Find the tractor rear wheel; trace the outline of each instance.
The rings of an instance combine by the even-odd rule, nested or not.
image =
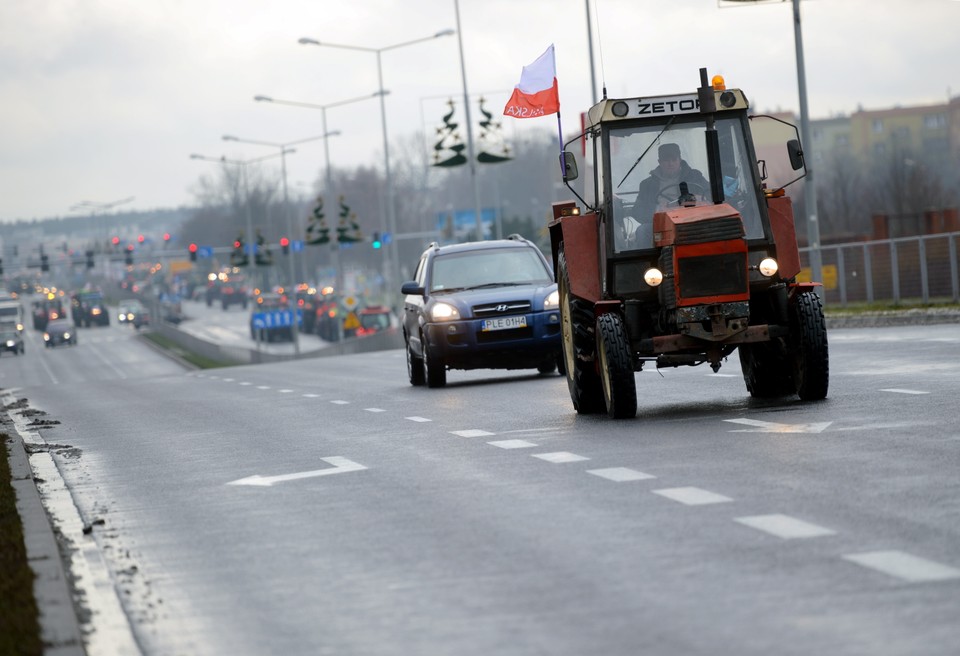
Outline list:
[[[742,344],[738,348],[742,371],[747,390],[753,398],[775,398],[794,394],[796,390],[792,375],[792,365],[787,356],[785,348],[780,339],[767,343]]]
[[[558,284],[560,303],[562,346],[564,361],[563,369],[567,379],[569,392],[575,409],[579,414],[591,414],[605,410],[602,385],[595,366],[595,316],[592,303],[571,295],[570,278],[562,243],[558,258]]]
[[[614,313],[606,313],[596,319],[597,348],[601,381],[605,404],[608,416],[615,419],[636,417],[637,397],[633,362],[629,342],[621,315]]]
[[[815,292],[805,292],[797,295],[790,307],[791,335],[793,342],[793,376],[797,393],[801,400],[820,400],[827,396],[829,381],[829,364],[827,334],[821,301]]]

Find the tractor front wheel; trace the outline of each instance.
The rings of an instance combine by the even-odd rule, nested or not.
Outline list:
[[[797,393],[801,400],[820,400],[827,396],[829,381],[829,364],[827,334],[821,301],[815,292],[805,292],[797,295],[790,307],[790,317],[793,346],[793,376]]]
[[[592,303],[571,295],[569,272],[564,252],[562,244],[558,257],[558,287],[560,299],[561,329],[564,369],[569,391],[575,410],[580,414],[590,414],[600,412],[605,409],[602,385],[595,366],[595,315]]]
[[[742,344],[738,348],[742,371],[747,390],[753,398],[774,398],[795,394],[795,386],[792,375],[792,366],[782,341],[778,339],[769,343]]]
[[[606,313],[597,318],[596,328],[600,375],[605,404],[608,416],[615,419],[636,417],[637,399],[633,360],[630,350],[629,340],[621,316],[615,313]]]

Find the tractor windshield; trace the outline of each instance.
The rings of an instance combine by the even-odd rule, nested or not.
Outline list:
[[[608,179],[612,189],[615,251],[637,250],[653,248],[653,216],[655,212],[678,207],[688,203],[711,204],[708,163],[705,138],[706,123],[698,115],[694,120],[684,119],[661,124],[610,129],[610,172]],[[740,119],[734,116],[716,118],[721,154],[721,165],[725,201],[741,213],[747,239],[764,237],[758,204],[757,185],[753,178],[753,166],[749,160]]]

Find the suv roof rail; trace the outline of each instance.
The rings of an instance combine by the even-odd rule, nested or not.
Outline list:
[[[440,247],[440,243],[436,241],[432,241],[434,242],[429,243],[427,247],[429,249],[436,249]]]
[[[509,235],[508,234],[507,239],[511,240],[522,241],[527,241],[525,237],[524,237],[518,233],[513,233]]]

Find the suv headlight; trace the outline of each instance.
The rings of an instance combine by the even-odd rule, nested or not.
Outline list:
[[[445,303],[436,303],[430,310],[431,318],[435,321],[440,321],[455,320],[460,318],[458,310],[452,305]]]
[[[558,290],[554,290],[545,298],[544,305],[544,309],[555,309],[559,307],[559,294]]]

